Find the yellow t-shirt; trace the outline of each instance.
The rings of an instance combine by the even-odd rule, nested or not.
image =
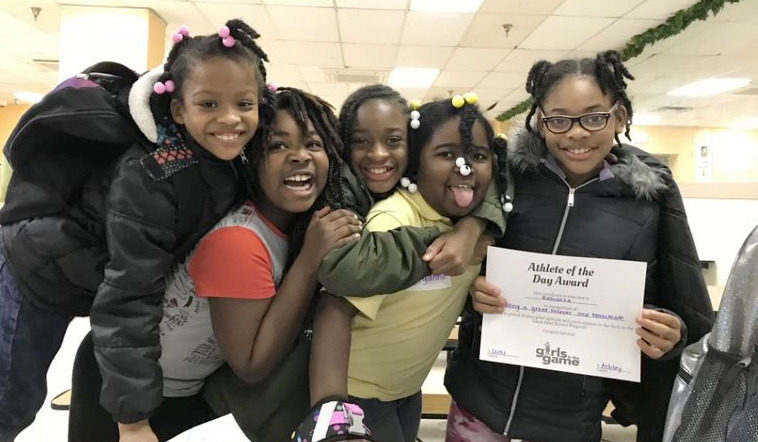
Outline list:
[[[453,277],[442,275],[430,275],[408,289],[392,294],[347,299],[361,312],[352,321],[352,338],[349,365],[349,394],[364,399],[376,398],[383,401],[397,400],[414,394],[419,391],[464,305],[470,284],[479,273],[480,265],[469,266],[464,274]],[[388,198],[374,205],[368,215],[366,227],[372,231],[386,231],[402,226],[437,227],[444,232],[452,229],[451,220],[439,214],[417,193],[411,194],[403,190],[398,190]]]

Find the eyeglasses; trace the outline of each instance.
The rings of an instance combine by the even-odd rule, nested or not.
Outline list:
[[[562,134],[568,132],[577,121],[581,127],[590,132],[603,130],[607,125],[611,115],[619,105],[617,102],[608,112],[593,112],[574,117],[565,115],[559,115],[543,117],[542,120],[548,130],[555,134]]]

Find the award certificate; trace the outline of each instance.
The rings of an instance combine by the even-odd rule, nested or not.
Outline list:
[[[480,356],[482,360],[639,382],[640,378],[641,350],[637,345],[636,318],[642,311],[645,281],[646,263],[640,262],[540,254],[493,247],[488,247],[486,280],[499,287],[508,304],[503,314],[484,314],[481,338]]]

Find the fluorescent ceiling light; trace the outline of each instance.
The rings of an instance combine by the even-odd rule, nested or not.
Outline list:
[[[34,104],[42,100],[43,94],[32,92],[22,91],[18,91],[13,94],[15,99],[21,102],[27,103]]]
[[[405,68],[397,67],[390,73],[389,80],[389,85],[395,88],[425,88],[429,87],[433,84],[439,73],[439,69],[431,68]]]
[[[740,78],[711,78],[695,82],[669,92],[668,95],[697,97],[698,96],[706,96],[715,95],[744,87],[750,83],[750,79]]]
[[[413,11],[436,12],[447,12],[470,13],[476,12],[479,8],[483,0],[411,0],[410,10]]]

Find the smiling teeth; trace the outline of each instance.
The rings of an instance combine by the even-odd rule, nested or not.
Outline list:
[[[239,133],[235,133],[233,134],[216,134],[215,136],[222,141],[226,142],[230,142],[236,140],[240,135]]]
[[[574,149],[567,149],[570,153],[577,154],[583,154],[590,151],[592,149],[588,148],[578,148]]]
[[[294,175],[289,177],[285,178],[285,181],[304,182],[308,181],[312,178],[308,175]]]
[[[387,172],[392,169],[388,168],[390,167],[377,167],[375,168],[368,168],[367,171],[372,174],[382,174]]]
[[[474,188],[470,185],[464,184],[460,184],[455,186],[450,186],[456,188],[470,189]]]

